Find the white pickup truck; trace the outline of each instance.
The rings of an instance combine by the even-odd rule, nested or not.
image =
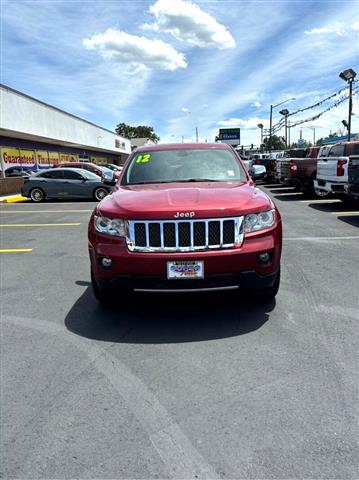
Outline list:
[[[314,180],[314,187],[323,190],[337,194],[344,197],[346,194],[346,189],[348,182],[348,168],[350,156],[359,154],[359,141],[354,141],[350,142],[343,142],[332,145],[324,158],[318,158],[317,165],[317,171],[316,180]]]

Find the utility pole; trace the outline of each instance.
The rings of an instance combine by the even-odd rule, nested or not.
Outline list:
[[[196,141],[198,144],[198,127],[196,127],[195,131],[196,129]]]
[[[184,136],[182,134],[182,145],[184,142]]]

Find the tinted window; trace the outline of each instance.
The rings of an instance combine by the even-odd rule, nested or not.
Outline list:
[[[69,169],[70,170],[65,170],[63,171],[64,177],[65,179],[78,180],[82,180],[83,178],[78,172],[74,171]]]
[[[344,151],[345,145],[343,144],[339,145],[334,145],[330,150],[328,156],[331,157],[343,156],[344,155]]]
[[[146,152],[138,152],[133,158],[127,170],[122,184],[151,183],[184,182],[192,180],[201,181],[247,181],[247,178],[238,159],[235,154],[228,150],[216,148],[210,148],[206,149],[180,149],[162,150]]]
[[[37,175],[37,176],[41,178],[58,179],[62,179],[63,177],[63,173],[61,170],[53,169],[55,170],[47,171],[43,172]]]
[[[354,143],[356,144],[351,145],[352,149],[351,154],[354,155],[359,155],[359,143]]]

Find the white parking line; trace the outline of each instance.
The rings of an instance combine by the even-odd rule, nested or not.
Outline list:
[[[333,237],[335,236],[319,237],[291,237],[285,238],[282,240],[287,241],[318,241],[339,240],[359,240],[359,235],[355,235],[357,236],[339,236]]]
[[[331,214],[336,215],[351,215],[356,216],[354,215],[359,215],[359,211],[337,211],[335,212],[330,212]]]
[[[291,191],[283,193],[284,192],[276,193],[275,191],[271,191],[272,195],[281,196],[295,195],[299,195],[302,196],[303,194],[304,193],[300,192]]]
[[[300,200],[301,203],[308,203],[306,204],[315,203],[313,204],[321,203],[328,204],[337,203],[341,203],[341,200],[337,199],[313,199],[311,200]]]

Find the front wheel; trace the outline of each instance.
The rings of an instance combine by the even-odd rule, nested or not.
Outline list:
[[[109,289],[104,290],[99,287],[97,283],[93,273],[91,269],[91,277],[92,289],[95,297],[98,301],[103,307],[111,307],[114,303],[114,297]]]
[[[108,192],[109,191],[105,188],[103,187],[99,187],[95,189],[93,193],[93,196],[95,200],[100,201],[107,196]]]
[[[263,289],[258,290],[259,300],[262,300],[267,301],[271,300],[277,295],[280,285],[280,270],[279,270],[276,277],[275,281],[271,287],[267,287]]]
[[[31,190],[29,195],[31,200],[36,203],[37,203],[41,202],[45,200],[45,192],[40,188],[36,187]]]

